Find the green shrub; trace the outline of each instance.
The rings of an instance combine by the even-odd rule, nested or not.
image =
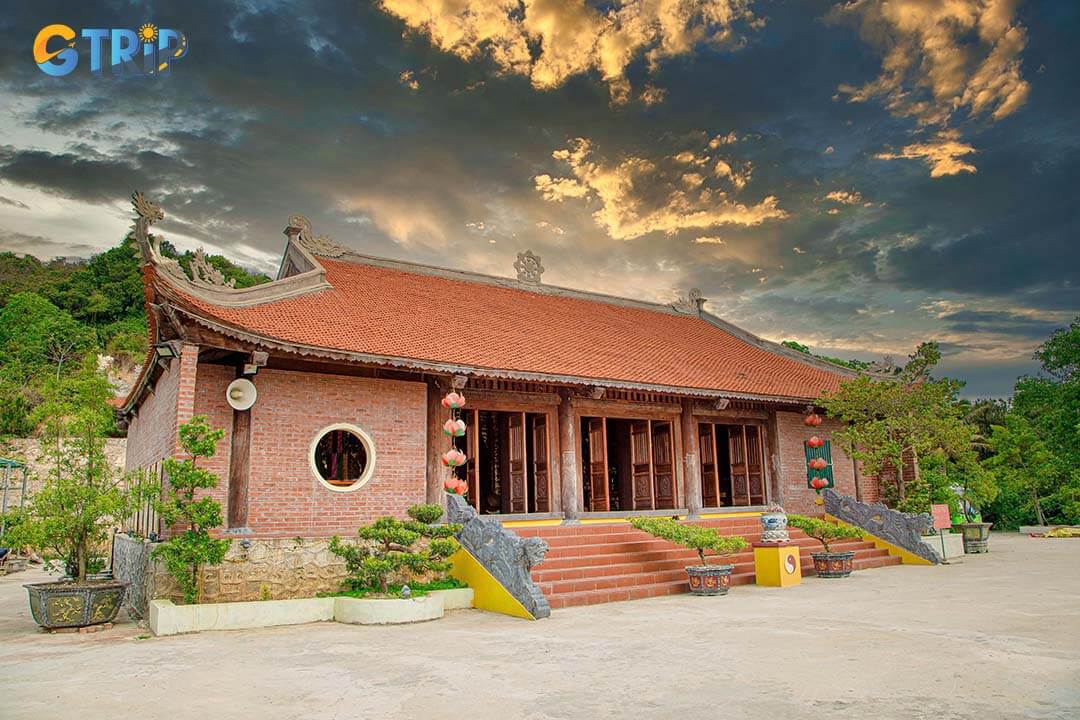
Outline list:
[[[336,536],[330,542],[330,551],[344,559],[349,577],[344,581],[347,590],[364,593],[377,592],[390,595],[390,577],[399,577],[411,585],[434,573],[436,581],[444,579],[451,566],[448,558],[460,547],[452,535],[461,528],[455,525],[433,525],[442,515],[442,507],[430,505],[417,505],[407,509],[411,520],[404,521],[393,517],[384,517],[357,530],[358,543],[346,543]],[[415,546],[423,539],[427,540],[425,548]]]
[[[702,565],[708,564],[705,555],[706,550],[712,551],[715,555],[727,556],[747,548],[747,542],[740,536],[724,536],[714,529],[691,524],[684,524],[670,518],[637,517],[630,521],[633,527],[654,536],[697,551]]]
[[[788,514],[788,526],[799,529],[807,535],[821,542],[825,552],[830,552],[829,543],[836,540],[862,538],[862,532],[856,528],[846,525],[834,524],[821,519],[792,514]]]
[[[212,538],[208,531],[223,524],[221,503],[208,496],[196,497],[197,491],[213,489],[218,483],[218,476],[197,466],[197,460],[215,455],[217,442],[224,436],[224,430],[212,428],[204,415],[194,417],[179,428],[179,442],[189,457],[183,460],[172,458],[164,460],[168,482],[168,496],[155,504],[166,526],[181,522],[188,527],[180,534],[172,536],[154,550],[153,557],[163,559],[167,570],[177,581],[188,604],[199,603],[201,592],[199,580],[202,566],[221,564],[230,545],[230,540]]]

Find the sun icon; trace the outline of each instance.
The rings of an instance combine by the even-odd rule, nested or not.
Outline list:
[[[158,37],[158,29],[156,25],[150,23],[146,23],[141,25],[138,31],[138,38],[144,43],[152,43],[157,41]]]

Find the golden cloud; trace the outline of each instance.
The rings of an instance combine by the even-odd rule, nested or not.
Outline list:
[[[701,230],[724,225],[755,226],[767,221],[787,218],[789,214],[779,207],[777,197],[767,196],[755,204],[746,204],[731,197],[744,187],[750,171],[747,163],[741,164],[710,155],[707,150],[701,155],[691,151],[683,151],[654,160],[632,155],[613,161],[598,157],[589,139],[579,138],[553,153],[553,157],[569,166],[570,176],[557,178],[542,173],[534,177],[534,186],[546,200],[554,202],[584,198],[599,205],[593,214],[594,220],[614,239],[631,239],[656,231],[673,234],[685,229]],[[696,170],[703,165],[717,166],[722,162],[729,170],[706,177]]]
[[[936,2],[924,0],[854,0],[834,7],[829,17],[834,21],[850,21],[857,27],[863,39],[883,51],[881,72],[874,80],[860,87],[843,85],[838,89],[854,103],[880,97],[895,115],[915,117],[923,125],[946,125],[957,109],[966,108],[973,115],[989,114],[995,121],[1014,112],[1027,100],[1030,88],[1021,75],[1021,54],[1026,44],[1026,29],[1015,20],[1016,0],[951,0]]]
[[[959,133],[952,131],[943,131],[925,142],[916,142],[901,148],[899,152],[883,152],[873,156],[877,159],[891,160],[896,159],[921,159],[930,169],[930,176],[935,178],[963,173],[976,173],[976,166],[964,158],[977,152],[971,145],[959,140]]]
[[[734,24],[743,19],[754,29],[760,26],[749,9],[750,0],[683,0],[679,2],[659,2],[655,0],[625,0],[602,12],[583,0],[385,0],[381,0],[381,8],[404,21],[410,29],[427,35],[438,48],[467,60],[488,56],[502,73],[524,75],[539,89],[551,89],[564,83],[569,77],[596,70],[608,84],[613,103],[628,102],[632,92],[624,71],[631,61],[643,54],[652,69],[664,58],[689,53],[698,43],[721,43],[735,39]],[[663,94],[656,88],[646,88],[641,98],[647,105],[661,101]]]

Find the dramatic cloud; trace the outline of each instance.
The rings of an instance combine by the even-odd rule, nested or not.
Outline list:
[[[601,11],[583,0],[382,0],[381,5],[387,12],[403,20],[408,27],[424,34],[439,48],[469,61],[486,55],[501,72],[527,76],[538,90],[561,86],[569,77],[596,70],[608,85],[613,102],[621,103],[630,100],[631,90],[625,69],[634,59],[644,56],[652,67],[665,58],[686,54],[703,42],[716,45],[734,41],[736,22],[742,20],[749,26],[759,26],[749,9],[749,0],[683,0],[679,2],[657,2],[653,0],[624,0]],[[645,104],[654,104],[663,98],[663,90],[648,86],[640,97]]]
[[[780,220],[788,217],[775,196],[767,196],[754,205],[735,200],[733,196],[745,186],[751,175],[751,165],[720,158],[708,147],[700,151],[686,150],[654,160],[632,154],[614,161],[599,157],[589,139],[577,138],[565,148],[554,152],[553,157],[567,165],[572,176],[555,178],[545,173],[534,177],[536,188],[546,200],[555,202],[584,198],[601,206],[593,212],[593,219],[614,239],[627,240],[654,232],[673,234],[685,229],[705,229],[726,225],[752,227],[769,220]]]
[[[896,159],[921,159],[930,169],[930,176],[934,178],[962,173],[976,173],[976,166],[964,158],[977,152],[972,146],[958,139],[958,133],[951,131],[943,131],[925,142],[916,142],[901,148],[899,152],[883,152],[876,154],[874,158],[887,160]]]
[[[862,194],[854,190],[835,190],[826,194],[824,199],[843,204],[852,205],[863,204]]]

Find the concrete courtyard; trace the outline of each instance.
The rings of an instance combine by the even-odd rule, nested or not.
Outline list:
[[[0,578],[0,718],[228,719],[239,718],[500,718],[834,718],[915,719],[1080,718],[1080,540],[1042,540],[1003,534],[992,537],[990,554],[935,568],[905,566],[866,571],[836,582],[811,578],[792,590],[737,586],[727,598],[670,597],[557,611],[550,620],[530,622],[474,611],[460,611],[434,623],[378,628],[329,623],[264,630],[153,638],[128,621],[98,635],[44,634],[35,629],[21,584],[42,577],[36,570]]]

